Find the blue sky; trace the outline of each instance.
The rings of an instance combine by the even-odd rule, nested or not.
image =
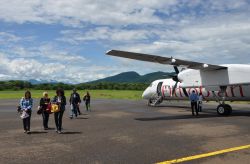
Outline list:
[[[120,0],[115,1],[93,0],[15,0],[10,1],[1,0],[0,13],[0,80],[18,79],[23,80],[33,79],[54,80],[70,83],[77,83],[89,81],[127,71],[135,71],[142,74],[158,71],[173,71],[170,66],[161,65],[111,57],[105,55],[106,50],[115,49],[146,53],[165,56],[173,56],[178,58],[215,64],[242,63],[250,64],[250,4],[249,0],[171,0],[156,0],[152,1],[146,0],[135,1],[131,0],[124,1]]]

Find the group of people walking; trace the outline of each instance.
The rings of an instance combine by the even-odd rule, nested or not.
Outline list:
[[[62,89],[58,89],[56,90],[56,94],[51,101],[47,92],[43,92],[43,96],[40,100],[40,101],[37,113],[42,115],[43,120],[43,124],[44,130],[48,130],[49,129],[48,125],[49,117],[52,112],[52,108],[57,110],[53,110],[55,123],[55,128],[56,132],[60,134],[62,131],[62,120],[65,109],[66,104],[66,98],[64,94],[64,90]],[[24,96],[25,97],[21,98],[18,110],[21,114],[22,122],[23,120],[23,125],[24,133],[30,134],[30,122],[32,113],[33,101],[30,91],[26,91]],[[69,101],[71,110],[70,111],[70,116],[71,120],[74,116],[76,117],[81,114],[79,107],[80,107],[81,100],[80,96],[74,88],[73,91],[70,97]],[[88,91],[85,96],[84,94],[83,101],[85,102],[86,110],[89,111],[90,109],[90,95]]]
[[[192,115],[194,116],[196,112],[197,117],[199,114],[199,112],[203,111],[202,110],[202,108],[203,96],[201,92],[199,95],[193,90],[189,97],[191,103]]]
[[[46,92],[43,93],[43,97],[40,100],[38,114],[41,114],[43,119],[43,124],[44,130],[48,130],[49,129],[48,125],[49,117],[51,113],[51,109],[53,105],[58,107],[56,108],[58,108],[56,112],[54,112],[53,111],[56,129],[55,127],[56,132],[60,134],[62,130],[62,120],[65,109],[66,104],[66,98],[64,94],[64,90],[62,89],[56,89],[56,94],[52,100],[49,97],[48,93]],[[24,97],[20,99],[20,104],[18,109],[21,114],[22,122],[23,120],[23,125],[24,133],[30,134],[30,122],[32,113],[33,101],[30,91],[26,91]],[[70,105],[70,114],[69,118],[72,119],[76,116],[81,115],[80,108],[81,99],[79,94],[78,94],[76,89],[73,89],[73,92],[71,93],[69,101]],[[200,114],[198,113],[202,111],[202,105],[203,97],[201,93],[199,95],[193,90],[189,97],[191,103],[192,115],[198,115]],[[88,91],[83,98],[84,103],[85,101],[86,110],[89,111],[90,109],[90,95]]]

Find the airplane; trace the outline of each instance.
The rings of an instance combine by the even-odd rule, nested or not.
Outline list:
[[[116,50],[111,50],[106,52],[106,55],[114,56],[143,61],[151,62],[168,65],[173,65],[175,73],[172,78],[164,79],[160,79],[152,82],[146,89],[142,94],[142,98],[148,100],[148,105],[155,105],[159,104],[164,100],[189,100],[190,94],[194,91],[198,94],[202,94],[202,95],[206,101],[215,101],[219,103],[217,107],[217,111],[218,115],[230,115],[232,112],[232,107],[224,102],[229,101],[250,101],[250,65],[244,64],[229,64],[215,65],[204,63],[197,62],[178,59],[171,57],[165,57],[140,53],[131,52]],[[184,68],[180,71],[179,71],[178,67]]]

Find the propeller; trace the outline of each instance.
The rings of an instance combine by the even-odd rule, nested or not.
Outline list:
[[[178,75],[180,71],[179,70],[177,66],[173,66],[175,71],[175,73],[176,74],[172,75],[172,79],[176,82],[173,88],[173,92],[172,95],[174,95],[175,94],[178,83],[179,82],[180,82],[178,78]],[[187,94],[186,88],[182,88],[185,95],[186,96],[188,97],[188,92]]]
[[[172,79],[176,82],[173,88],[173,95],[174,95],[179,81],[178,77],[179,71],[178,67],[177,66],[173,66],[175,71],[175,73],[172,77]]]

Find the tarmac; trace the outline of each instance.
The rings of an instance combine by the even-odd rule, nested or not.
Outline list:
[[[233,111],[231,116],[222,117],[218,116],[215,109],[217,105],[215,103],[204,105],[203,113],[202,111],[199,116],[192,116],[187,102],[165,102],[158,107],[148,107],[146,101],[96,99],[91,101],[91,112],[86,112],[82,103],[81,108],[83,114],[73,120],[69,119],[69,105],[64,113],[63,124],[63,134],[57,134],[54,130],[54,117],[50,114],[49,127],[52,129],[44,131],[42,125],[42,116],[36,114],[37,106],[37,99],[35,102],[31,119],[31,134],[23,134],[22,122],[16,110],[16,106],[19,100],[0,100],[0,164],[6,164],[10,163],[41,164],[49,163],[73,164],[148,164],[183,158],[246,145],[250,145],[250,105],[232,105]],[[191,160],[183,163],[201,164],[220,163],[234,164],[237,163],[245,164],[250,163],[250,148],[224,153],[223,154],[196,159],[192,157]]]

